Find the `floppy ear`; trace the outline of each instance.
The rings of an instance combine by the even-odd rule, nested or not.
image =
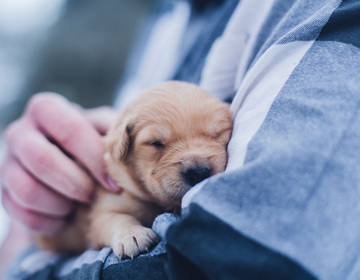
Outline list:
[[[130,145],[130,140],[131,126],[125,122],[121,124],[114,129],[111,130],[106,137],[106,144],[107,150],[115,160],[121,161],[121,160],[125,159],[126,156]]]

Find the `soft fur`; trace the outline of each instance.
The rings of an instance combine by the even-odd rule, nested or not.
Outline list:
[[[210,170],[210,176],[225,170],[227,159],[226,149],[232,129],[230,112],[227,104],[221,102],[198,87],[184,82],[168,82],[150,89],[126,107],[105,138],[106,150],[105,159],[109,173],[124,190],[121,194],[113,194],[100,187],[97,190],[97,200],[91,207],[79,205],[76,213],[67,227],[56,236],[41,236],[38,243],[45,249],[56,251],[66,251],[81,252],[90,247],[101,248],[109,245],[120,259],[127,256],[132,258],[145,251],[159,241],[156,234],[149,228],[157,215],[166,211],[179,212],[182,198],[191,187],[185,175],[189,169],[205,167]]]

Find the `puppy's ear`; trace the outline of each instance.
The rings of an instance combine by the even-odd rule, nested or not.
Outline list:
[[[108,135],[106,137],[106,145],[107,151],[111,154],[114,159],[119,161],[124,160],[126,156],[130,145],[130,134],[132,129],[131,125],[125,122],[125,123],[118,126],[114,129],[110,131]]]

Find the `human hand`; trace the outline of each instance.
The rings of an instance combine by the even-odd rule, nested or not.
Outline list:
[[[5,132],[5,139],[7,146],[7,154],[0,171],[3,205],[13,219],[19,222],[35,232],[54,233],[60,229],[66,221],[66,217],[72,210],[74,201],[88,203],[92,201],[93,191],[97,181],[110,191],[117,192],[122,191],[107,174],[103,159],[104,149],[101,134],[105,134],[116,114],[105,108],[91,110],[87,112],[70,103],[64,98],[58,95],[50,93],[42,93],[34,96],[30,101],[22,117],[10,125]]]

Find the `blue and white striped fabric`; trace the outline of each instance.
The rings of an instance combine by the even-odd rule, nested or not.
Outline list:
[[[267,29],[266,39],[260,30],[257,40],[263,42],[257,53],[250,53],[255,57],[240,84],[231,106],[234,117],[234,131],[229,147],[229,160],[226,172],[209,180],[192,190],[184,200],[184,207],[198,206],[230,225],[237,231],[266,246],[295,260],[321,279],[360,279],[360,203],[360,42],[360,1],[319,0],[315,1],[274,1],[269,15],[262,25]],[[265,1],[247,1],[255,5]],[[247,61],[249,57],[241,57]],[[245,1],[240,4],[246,6]]]
[[[228,7],[229,21],[224,32],[219,32],[214,24],[214,37],[209,50],[203,47],[212,40],[199,39],[180,66],[175,77],[188,81],[196,82],[220,99],[232,99],[231,109],[234,116],[234,131],[228,148],[229,160],[226,171],[197,185],[183,198],[183,217],[161,233],[166,232],[166,245],[157,258],[138,258],[130,265],[115,262],[106,267],[111,252],[103,259],[106,249],[98,253],[91,251],[93,261],[100,258],[98,269],[86,262],[78,262],[77,267],[92,273],[90,279],[117,279],[121,278],[140,279],[352,279],[360,279],[360,0],[241,0],[237,6],[237,1],[227,0],[217,8]],[[66,260],[54,261],[51,267],[58,270]],[[40,270],[27,275],[29,279],[38,279],[32,275],[42,275]],[[166,226],[173,216],[160,217]],[[198,38],[206,38],[208,34],[201,34]],[[59,279],[71,279],[69,274]],[[16,264],[19,271],[23,262]]]

